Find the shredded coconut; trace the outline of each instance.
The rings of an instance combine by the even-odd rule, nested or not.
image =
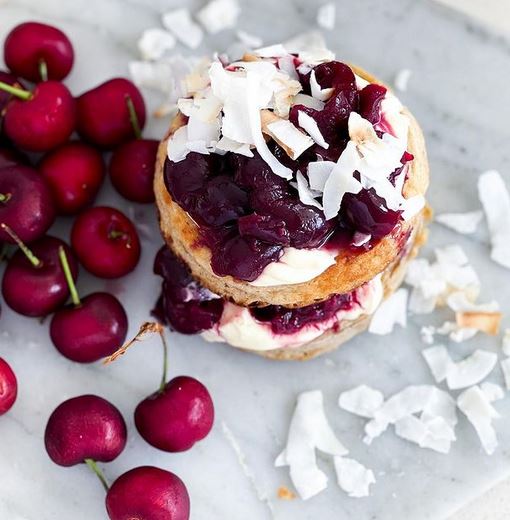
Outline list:
[[[203,39],[203,32],[199,25],[192,20],[189,10],[185,8],[182,8],[167,12],[162,15],[162,25],[168,30],[182,43],[192,49],[196,49],[201,43]]]
[[[482,211],[471,211],[473,212],[459,213],[446,213],[440,214],[435,217],[435,220],[441,224],[461,234],[471,234],[475,232],[483,217]]]
[[[333,30],[335,26],[336,7],[334,3],[330,2],[319,7],[317,14],[317,24],[321,27],[327,30]]]
[[[388,298],[382,302],[378,309],[375,312],[369,326],[369,331],[373,334],[385,335],[391,333],[393,330],[396,323],[405,328],[407,324],[407,312],[408,290],[406,289],[400,288]]]

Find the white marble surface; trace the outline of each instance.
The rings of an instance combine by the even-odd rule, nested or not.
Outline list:
[[[63,399],[84,393],[99,393],[120,407],[128,423],[130,437],[127,449],[118,460],[103,467],[111,480],[127,469],[142,464],[154,464],[179,473],[192,495],[192,519],[289,520],[355,518],[359,520],[442,519],[510,473],[510,398],[495,405],[505,418],[496,423],[501,445],[493,457],[484,456],[472,428],[462,418],[457,429],[459,439],[448,457],[420,449],[387,433],[368,448],[361,441],[363,422],[335,407],[339,392],[364,382],[390,393],[410,383],[432,382],[419,352],[418,326],[431,319],[412,319],[409,327],[388,337],[361,336],[330,356],[301,364],[269,362],[219,345],[209,345],[195,338],[171,335],[171,365],[173,374],[188,373],[200,378],[212,390],[218,417],[212,434],[190,452],[176,455],[160,453],[144,443],[133,428],[132,412],[137,402],[157,387],[160,369],[160,347],[155,337],[111,367],[76,365],[59,356],[48,340],[47,326],[15,315],[3,306],[0,324],[0,354],[11,362],[20,379],[20,396],[14,409],[0,420],[0,518],[8,520],[98,520],[105,518],[102,487],[84,466],[67,469],[54,466],[43,451],[42,435],[49,412]],[[510,78],[510,43],[439,5],[411,0],[338,2],[337,31],[327,34],[328,42],[340,57],[357,62],[389,81],[401,67],[413,69],[408,92],[401,96],[421,121],[428,141],[433,181],[429,199],[437,210],[469,210],[477,206],[475,183],[478,173],[490,167],[499,169],[510,183],[508,108],[505,98]],[[52,22],[66,30],[75,44],[78,60],[68,83],[75,94],[116,74],[127,74],[127,63],[135,54],[135,40],[141,30],[156,24],[159,11],[182,2],[163,0],[4,0],[0,8],[0,41],[13,25],[28,18]],[[331,478],[329,489],[309,502],[277,500],[276,491],[280,485],[290,485],[286,469],[274,469],[271,465],[285,438],[297,392],[322,387],[329,420],[354,456],[374,469],[378,482],[370,499],[350,500],[335,485],[330,463],[320,463]],[[150,226],[152,233],[144,238],[142,260],[136,271],[125,279],[104,284],[81,273],[79,288],[85,293],[101,286],[116,292],[128,309],[131,334],[146,317],[158,290],[158,280],[151,275],[152,258],[159,244],[152,208],[133,206],[138,222]],[[244,2],[240,27],[271,42],[288,37],[311,25],[318,3],[308,0],[280,1]],[[465,249],[484,281],[482,299],[498,298],[507,314],[510,309],[510,273],[489,261],[484,227],[470,240],[436,226],[432,226],[431,247],[458,241]],[[496,350],[496,341],[481,337],[457,347],[460,356],[478,347]],[[224,434],[223,421],[236,437],[244,458],[242,465]],[[224,32],[199,49],[224,48],[233,38]],[[100,201],[129,208],[108,188],[103,191]],[[166,122],[150,122],[146,135],[160,136]],[[63,222],[55,231],[67,237],[70,222]],[[490,379],[501,383],[501,375],[497,369]],[[152,95],[148,103],[153,109],[159,101]],[[193,7],[203,2],[188,2]]]

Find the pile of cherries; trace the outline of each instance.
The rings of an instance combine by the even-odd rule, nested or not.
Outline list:
[[[113,354],[125,341],[128,328],[127,315],[120,301],[111,294],[101,291],[80,297],[75,286],[80,264],[93,275],[108,279],[122,277],[135,269],[140,257],[140,241],[134,224],[117,208],[92,206],[108,171],[113,187],[127,200],[148,204],[155,200],[152,186],[158,142],[140,136],[147,116],[143,97],[134,84],[123,78],[113,78],[75,98],[62,81],[71,71],[74,60],[73,46],[67,36],[56,27],[28,21],[16,27],[9,34],[4,45],[4,61],[9,71],[0,71],[0,245],[6,265],[2,280],[2,293],[5,304],[21,315],[42,318],[51,316],[50,339],[61,354],[75,362],[90,363]],[[47,451],[53,461],[64,466],[86,463],[105,480],[96,465],[96,461],[109,462],[120,454],[126,444],[126,425],[117,408],[100,397],[87,395],[68,400],[57,407],[49,420],[45,437]],[[143,438],[155,447],[167,451],[186,451],[211,430],[214,413],[211,398],[203,385],[191,377],[178,377],[167,383],[165,374],[160,389],[138,405],[135,415],[136,426]],[[110,519],[187,519],[189,515],[189,498],[183,482],[172,473],[157,468],[141,467],[124,474],[108,489],[106,503]],[[16,400],[17,380],[7,362],[0,358],[0,414],[7,412]],[[69,244],[47,232],[59,216],[74,217]],[[112,151],[107,169],[102,153]]]

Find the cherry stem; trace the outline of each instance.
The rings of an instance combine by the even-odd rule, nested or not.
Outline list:
[[[130,96],[126,94],[126,101],[129,113],[129,117],[136,139],[141,139],[142,135],[138,118],[133,102]]]
[[[41,260],[36,257],[33,253],[23,242],[19,237],[9,226],[4,223],[1,223],[0,226],[15,242],[31,263],[35,268],[41,267],[42,263]]]
[[[75,284],[73,278],[67,257],[63,246],[60,246],[58,251],[59,257],[64,273],[66,280],[70,293],[73,304],[77,307],[81,305],[81,303],[77,289]]]
[[[123,238],[127,235],[124,232],[115,230],[111,230],[108,235],[109,237],[110,238],[115,239],[119,238]]]
[[[159,393],[163,393],[165,389],[167,380],[168,362],[168,348],[163,328],[160,328],[159,333],[162,341],[163,351],[163,372],[161,381],[159,389]]]
[[[32,99],[33,95],[31,92],[21,88],[12,86],[4,82],[0,81],[0,89],[13,95],[23,100],[28,100]]]
[[[85,464],[94,472],[99,479],[105,490],[107,493],[109,490],[109,485],[102,471],[97,465],[95,460],[88,458],[84,460]]]
[[[42,60],[39,60],[39,71],[42,81],[48,81],[48,69],[46,61],[44,59],[40,59]]]
[[[5,203],[9,201],[11,197],[11,193],[7,193],[7,194],[0,193],[0,203]]]

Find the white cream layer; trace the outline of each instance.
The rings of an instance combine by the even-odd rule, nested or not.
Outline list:
[[[304,326],[293,334],[274,334],[271,329],[271,324],[256,320],[247,308],[226,302],[220,321],[211,329],[201,333],[203,338],[211,342],[225,342],[235,347],[257,351],[267,351],[282,348],[297,348],[315,339],[336,325],[342,326],[343,321],[352,321],[363,315],[369,315],[373,313],[382,301],[384,291],[380,274],[356,290],[358,303],[353,305],[351,309],[338,311],[335,316],[330,319]]]

